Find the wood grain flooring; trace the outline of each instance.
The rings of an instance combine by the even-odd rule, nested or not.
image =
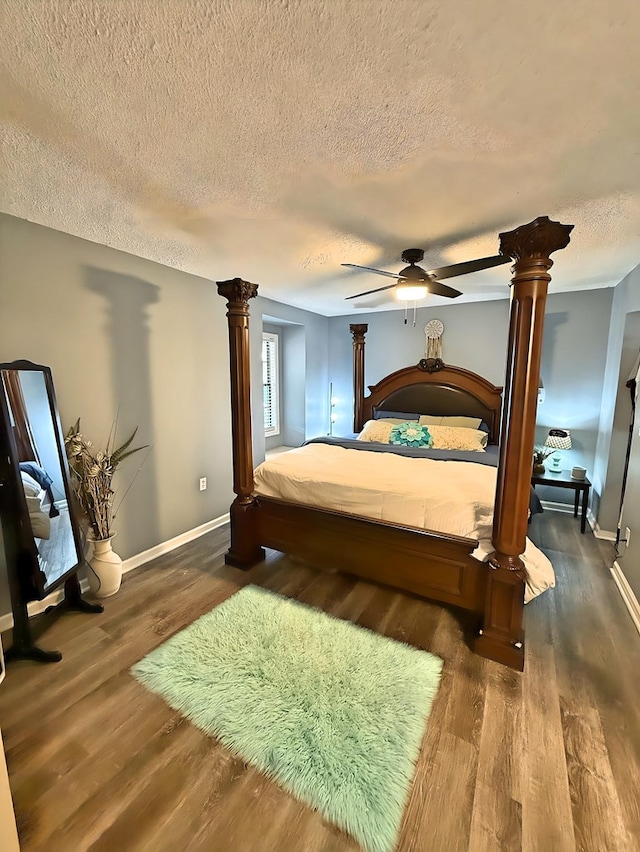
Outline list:
[[[345,852],[359,849],[357,843],[188,723],[132,678],[128,668],[153,648],[250,581],[437,654],[445,660],[443,676],[421,752],[404,819],[398,852],[521,850],[528,852],[620,852],[640,849],[640,640],[607,569],[612,557],[611,546],[579,533],[579,522],[567,515],[549,512],[534,518],[529,533],[554,561],[559,585],[526,607],[526,669],[523,675],[471,654],[464,638],[470,626],[467,615],[337,573],[318,572],[271,551],[265,564],[246,574],[223,565],[228,530],[217,530],[126,575],[120,593],[106,601],[103,615],[66,614],[47,624],[41,645],[62,650],[65,659],[57,665],[12,663],[0,692],[0,718],[23,851],[76,852],[83,850],[252,852]]]

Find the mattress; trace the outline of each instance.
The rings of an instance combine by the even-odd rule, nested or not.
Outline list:
[[[312,443],[269,459],[255,470],[255,493],[291,502],[349,513],[365,517],[476,539],[480,543],[472,555],[484,562],[493,550],[491,539],[497,469],[491,466],[467,461],[446,461],[356,450],[330,445]],[[529,539],[522,557],[527,575],[525,603],[555,584],[553,568],[547,557]]]

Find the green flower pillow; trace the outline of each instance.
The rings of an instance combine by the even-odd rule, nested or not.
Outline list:
[[[426,425],[421,425],[415,422],[404,422],[394,426],[390,434],[389,443],[395,445],[402,445],[412,447],[431,447],[433,443],[433,439]]]

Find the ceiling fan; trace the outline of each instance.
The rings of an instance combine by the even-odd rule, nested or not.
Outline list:
[[[486,269],[510,262],[510,257],[502,255],[483,258],[451,265],[427,271],[416,265],[424,256],[424,250],[413,248],[402,252],[401,259],[409,265],[396,274],[378,269],[345,263],[340,265],[347,267],[365,270],[380,275],[396,279],[396,283],[347,297],[346,300],[358,298],[394,288],[399,299],[414,301],[425,297],[430,294],[451,298],[455,298],[463,294],[454,288],[441,283],[441,279],[446,279]]]

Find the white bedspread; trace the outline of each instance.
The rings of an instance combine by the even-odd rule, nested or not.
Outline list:
[[[311,444],[278,455],[261,464],[255,472],[255,493],[315,507],[342,511],[358,515],[476,539],[480,543],[472,556],[484,562],[492,551],[491,538],[497,468],[472,462],[444,461],[409,458],[389,453],[376,453],[320,444]],[[527,539],[526,550],[522,557],[527,573],[525,603],[556,583],[553,568],[547,557]]]

